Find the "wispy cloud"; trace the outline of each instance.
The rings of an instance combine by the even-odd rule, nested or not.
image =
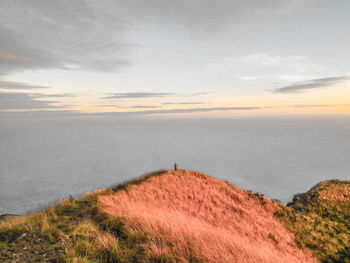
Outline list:
[[[175,96],[175,93],[168,93],[150,92],[127,92],[123,93],[108,93],[108,96],[100,98],[103,99],[128,99],[133,98],[131,99],[140,98],[146,98],[163,97]]]
[[[331,107],[335,105],[316,104],[296,104],[298,105],[293,105],[290,107],[299,108],[314,108],[327,107]]]
[[[85,113],[71,110],[67,110],[43,109],[37,108],[37,110],[23,111],[19,112],[13,111],[0,111],[0,117],[6,118],[10,118],[14,117],[19,118],[25,118],[30,117],[41,118],[62,117],[66,118],[77,117],[75,118],[84,117],[119,117],[121,118],[133,116],[137,117],[138,116],[150,115],[179,114],[193,113],[210,112],[215,112],[238,111],[249,111],[258,110],[262,107],[216,107],[214,108],[195,108],[181,109],[147,110],[136,111],[118,112],[107,112]]]
[[[166,102],[162,103],[162,105],[196,105],[205,104],[202,102]]]
[[[211,92],[201,92],[186,94],[178,94],[170,92],[123,92],[121,93],[106,93],[106,96],[99,98],[102,99],[132,99],[145,98],[174,97],[193,97],[211,94]],[[189,103],[192,104],[194,103]]]
[[[33,97],[42,98],[60,98],[75,97],[78,95],[71,93],[52,94],[44,94],[38,93],[40,94],[32,94]]]
[[[117,106],[117,108],[135,109],[153,109],[158,108],[161,106],[145,105],[134,105],[130,106]]]
[[[19,82],[10,81],[0,80],[0,89],[13,90],[21,90],[38,89],[47,89],[51,87],[38,85],[33,85],[25,83]]]
[[[336,84],[344,82],[349,80],[350,78],[349,76],[338,76],[334,77],[330,77],[309,80],[307,81],[294,83],[294,84],[279,88],[273,90],[273,92],[278,93],[299,93],[307,91],[311,89],[316,89],[321,88],[330,87]]]
[[[212,108],[196,108],[178,109],[174,109],[154,110],[137,111],[129,112],[124,112],[121,114],[137,115],[142,115],[161,114],[166,114],[187,113],[196,113],[201,112],[228,111],[244,111],[257,110],[261,108],[259,107],[214,107]],[[119,114],[121,113],[105,113],[108,114]]]
[[[0,92],[0,110],[4,111],[5,110],[23,110],[44,109],[48,109],[67,108],[67,106],[57,106],[53,104],[58,103],[58,101],[54,101],[38,100],[38,94],[23,93],[15,92]]]
[[[188,96],[198,96],[212,94],[212,92],[199,92],[191,94]]]

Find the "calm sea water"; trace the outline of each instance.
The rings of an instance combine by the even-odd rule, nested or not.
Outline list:
[[[280,118],[210,119],[184,120],[126,120],[100,119],[12,120],[0,120],[0,214],[5,213],[22,214],[71,195],[78,195],[90,190],[122,182],[150,171],[165,168],[172,168],[172,163],[176,161],[181,168],[198,170],[219,178],[224,179],[242,188],[260,192],[271,198],[279,199],[284,202],[290,201],[295,193],[303,192],[322,180],[333,178],[350,179],[350,117],[321,117],[295,118]]]

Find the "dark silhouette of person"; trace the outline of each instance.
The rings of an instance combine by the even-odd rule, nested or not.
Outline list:
[[[174,169],[175,171],[178,170],[178,167],[177,163],[174,163]]]

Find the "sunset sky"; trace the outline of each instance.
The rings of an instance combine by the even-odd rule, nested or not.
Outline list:
[[[52,115],[62,114],[66,116],[85,114],[127,116],[200,116],[217,117],[245,116],[350,114],[350,14],[350,0],[331,1],[327,0],[222,0],[218,1],[202,0],[137,0],[133,1],[113,0],[96,1],[92,0],[1,0],[0,5],[0,116],[12,116],[22,114]]]

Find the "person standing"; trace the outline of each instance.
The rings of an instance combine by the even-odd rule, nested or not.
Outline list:
[[[177,163],[174,163],[174,170],[177,171],[178,170],[178,166]]]

